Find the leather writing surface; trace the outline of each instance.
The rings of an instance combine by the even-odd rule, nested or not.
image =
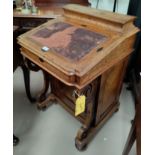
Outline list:
[[[105,40],[106,42],[107,37],[98,33],[79,27],[63,22],[59,22],[43,28],[31,35],[30,38],[38,42],[42,45],[40,46],[46,46],[51,49],[50,50],[50,51],[55,52],[63,56],[72,60],[78,60],[83,57],[87,54],[94,48],[98,46],[99,44],[104,42]]]

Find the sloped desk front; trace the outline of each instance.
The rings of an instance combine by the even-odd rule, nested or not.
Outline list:
[[[79,95],[86,95],[86,104],[85,111],[76,117],[83,125],[79,130],[75,139],[76,147],[80,150],[84,149],[85,147],[104,123],[119,107],[119,97],[122,85],[123,78],[128,60],[129,56],[133,50],[133,46],[136,34],[138,30],[133,24],[135,17],[131,16],[122,15],[105,11],[101,11],[94,9],[77,5],[66,5],[64,8],[64,16],[46,23],[22,35],[18,39],[18,41],[21,46],[21,54],[28,59],[39,66],[50,75],[50,80],[51,92],[45,101],[41,101],[38,104],[40,108],[48,104],[50,100],[56,99],[64,108],[74,116],[75,116],[75,102]]]

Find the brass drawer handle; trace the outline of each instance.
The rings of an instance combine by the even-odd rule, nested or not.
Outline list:
[[[83,24],[80,25],[83,27],[87,27],[87,25]]]
[[[72,97],[77,98],[81,95],[76,91],[78,90],[73,90],[72,95]]]

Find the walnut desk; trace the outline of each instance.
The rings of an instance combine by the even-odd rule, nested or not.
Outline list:
[[[14,8],[13,15],[13,24],[19,26],[22,30],[26,32],[26,31],[38,26],[48,21],[49,20],[53,19],[58,17],[62,11],[61,10],[63,9],[60,9],[54,10],[60,13],[59,14],[55,14],[53,10],[52,11],[52,7],[46,7],[48,6],[41,7],[40,5],[39,10],[40,11],[36,14],[23,14],[22,12],[18,11],[15,9]]]
[[[84,149],[89,142],[105,122],[119,107],[119,97],[122,85],[123,78],[126,68],[129,56],[133,50],[133,46],[136,34],[139,30],[133,24],[135,17],[97,10],[95,9],[83,6],[70,4],[64,7],[64,14],[63,16],[48,22],[18,37],[18,42],[21,46],[21,54],[27,59],[38,65],[50,75],[49,77],[51,89],[51,92],[45,100],[40,100],[38,107],[42,108],[48,105],[50,100],[58,100],[61,105],[81,122],[82,126],[79,130],[75,139],[75,144],[78,150]],[[75,116],[75,109],[77,105],[76,101],[81,96],[85,96],[85,110],[77,116]]]

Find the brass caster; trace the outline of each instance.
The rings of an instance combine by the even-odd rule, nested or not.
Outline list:
[[[76,147],[78,151],[85,151],[87,148],[87,144],[83,145],[84,146],[78,145],[75,141],[75,147]]]
[[[46,96],[44,95],[40,95],[38,98],[39,103],[40,102],[43,102],[46,98]]]
[[[81,127],[78,132],[77,135],[78,139],[81,140],[87,137],[88,131],[88,130],[83,127]]]
[[[37,109],[42,111],[46,111],[47,110],[47,106],[44,106],[40,107],[42,106],[37,106]]]

